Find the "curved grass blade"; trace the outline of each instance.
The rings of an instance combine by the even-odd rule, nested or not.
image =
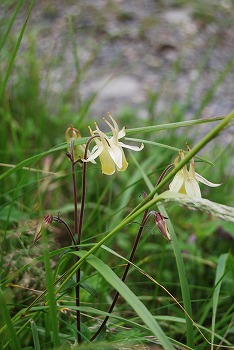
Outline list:
[[[215,122],[224,119],[224,117],[217,117],[215,118],[193,120],[182,122],[166,124],[157,125],[146,127],[137,128],[131,129],[126,130],[126,135],[133,135],[145,133],[149,133],[157,131],[169,129],[173,129],[195,125],[203,123]],[[13,168],[6,171],[0,175],[0,180],[8,176],[18,170],[28,165],[29,164],[33,164],[37,161],[41,159],[41,158],[50,154],[57,151],[62,150],[67,148],[67,142],[64,142],[46,151],[28,158],[19,163]],[[90,137],[83,137],[85,138],[78,139],[75,143],[75,145],[85,144]],[[234,118],[234,110],[225,118],[232,116],[232,114]],[[105,134],[110,135],[110,132]],[[191,151],[190,154],[191,156]]]
[[[215,285],[215,289],[213,295],[213,304],[212,323],[211,343],[211,350],[213,350],[214,346],[215,328],[216,317],[217,313],[217,309],[219,300],[219,296],[221,287],[222,280],[225,273],[226,264],[228,256],[228,254],[221,254],[218,260],[217,270],[216,268]]]
[[[28,14],[21,30],[11,57],[9,64],[7,68],[6,73],[0,88],[0,101],[1,101],[3,96],[8,79],[12,68],[17,54],[19,48],[25,31],[27,23],[29,19],[32,9],[34,2],[35,1],[32,1],[30,6]]]
[[[0,44],[0,52],[1,50],[4,45],[6,41],[13,24],[18,13],[24,1],[25,0],[22,0],[18,2],[17,6],[13,15],[10,21],[9,22],[7,29],[5,33],[2,38],[2,40]]]
[[[31,327],[33,339],[34,345],[35,350],[41,350],[39,339],[38,331],[35,323],[32,319],[30,322],[31,323]]]
[[[149,133],[162,130],[167,130],[174,129],[182,127],[186,127],[201,124],[212,122],[216,122],[224,119],[225,117],[223,116],[219,116],[221,117],[209,118],[197,119],[186,121],[157,125],[149,126],[141,128],[137,128],[127,129],[126,131],[126,135],[128,136],[140,134],[144,133]]]
[[[12,350],[20,350],[21,348],[15,329],[12,322],[8,308],[4,298],[4,297],[1,287],[0,289],[0,305],[1,313],[5,322],[7,328],[8,336],[8,337],[10,341],[10,345]]]
[[[86,260],[92,266],[103,276],[106,281],[116,289],[129,304],[135,311],[146,325],[158,339],[163,347],[168,350],[174,350],[173,346],[165,334],[162,329],[152,315],[145,306],[133,292],[128,288],[126,284],[122,282],[120,278],[112,271],[110,267],[101,260],[94,255],[90,255]],[[72,253],[80,257],[84,256],[85,252],[74,252]]]

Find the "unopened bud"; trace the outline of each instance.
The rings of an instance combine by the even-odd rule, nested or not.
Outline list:
[[[68,143],[72,140],[70,139],[76,139],[81,138],[81,135],[79,130],[75,128],[71,125],[70,126],[66,131],[65,136]]]
[[[69,150],[70,154],[73,154],[74,159],[72,160],[82,162],[83,157],[84,159],[85,149],[85,144],[78,145],[72,146],[71,145],[72,140],[76,140],[82,137],[79,130],[70,125],[70,126],[66,131],[65,136],[67,141],[70,145]]]
[[[36,231],[34,235],[33,243],[36,243],[41,237],[42,233],[42,229],[48,229],[48,228],[51,224],[53,221],[53,215],[51,214],[47,214],[43,216],[43,220],[38,221],[36,228]]]
[[[163,215],[159,212],[154,212],[154,220],[157,227],[160,233],[169,241],[171,241],[170,233],[169,232],[166,221]]]

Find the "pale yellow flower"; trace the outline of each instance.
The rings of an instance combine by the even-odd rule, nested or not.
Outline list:
[[[92,136],[99,136],[94,138],[96,145],[91,152],[90,156],[84,161],[92,161],[98,157],[100,158],[101,165],[102,169],[102,173],[108,175],[112,175],[116,170],[121,171],[125,171],[128,166],[128,162],[127,161],[124,153],[123,148],[127,148],[135,151],[139,151],[143,149],[144,145],[143,144],[139,147],[123,144],[125,143],[118,141],[125,136],[125,127],[119,130],[118,125],[111,115],[109,113],[108,115],[112,123],[112,124],[104,118],[103,118],[110,128],[112,132],[113,136],[109,137],[99,129],[98,125],[95,122],[96,130],[94,131],[90,130]]]
[[[199,185],[199,182],[211,187],[216,187],[222,185],[220,184],[216,184],[209,181],[197,173],[195,171],[195,166],[194,159],[193,157],[190,161],[190,163],[189,172],[186,165],[176,174],[173,180],[170,184],[169,187],[170,191],[175,192],[176,192],[187,195],[190,197],[197,198],[201,198],[201,193]],[[179,153],[179,155],[176,159],[174,164],[177,165],[180,158],[180,160],[184,159],[184,153],[182,149]],[[190,151],[190,147],[186,144],[188,151]]]

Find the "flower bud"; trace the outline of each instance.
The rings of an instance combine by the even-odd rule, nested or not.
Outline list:
[[[43,217],[43,219],[38,221],[36,226],[36,230],[34,235],[33,244],[34,244],[41,238],[42,230],[43,228],[48,230],[49,228],[49,227],[53,221],[53,215],[51,214],[45,214]]]
[[[70,139],[76,139],[81,138],[81,135],[79,130],[75,128],[71,125],[70,126],[66,131],[65,136],[68,143],[72,140]]]
[[[160,233],[169,241],[171,241],[171,239],[170,234],[168,229],[167,224],[163,215],[159,212],[154,212],[154,220],[157,227]]]
[[[69,144],[69,150],[70,154],[73,154],[74,159],[72,160],[77,161],[82,161],[83,157],[84,159],[85,148],[85,144],[71,146],[71,142],[80,138],[81,138],[81,135],[79,130],[70,125],[70,126],[66,131],[65,135],[66,139]]]

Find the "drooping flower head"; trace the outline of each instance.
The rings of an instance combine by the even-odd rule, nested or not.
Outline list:
[[[201,198],[201,193],[200,188],[198,182],[200,182],[208,186],[212,187],[216,187],[222,185],[220,184],[216,184],[209,181],[197,173],[195,171],[195,165],[194,158],[191,158],[190,163],[189,171],[188,172],[187,167],[185,164],[182,169],[178,171],[173,180],[170,184],[169,187],[170,191],[176,192],[188,195],[190,197],[197,198]],[[179,162],[179,161],[184,159],[184,151],[180,150],[178,157],[176,158],[174,163],[176,167]],[[186,144],[187,150],[190,151],[190,147]]]
[[[88,157],[86,161],[92,161],[98,157],[100,157],[102,172],[107,175],[112,175],[116,170],[121,171],[125,171],[128,166],[128,162],[127,161],[124,153],[123,148],[127,148],[135,151],[139,151],[143,149],[144,145],[143,144],[139,147],[123,144],[125,143],[118,141],[125,136],[125,126],[119,131],[118,125],[112,116],[108,112],[108,115],[112,123],[111,123],[105,118],[103,118],[106,123],[110,128],[112,132],[112,137],[109,137],[99,129],[97,123],[95,123],[96,130],[93,131],[89,126],[91,135],[96,136],[94,139],[96,145],[91,152],[90,156]]]

